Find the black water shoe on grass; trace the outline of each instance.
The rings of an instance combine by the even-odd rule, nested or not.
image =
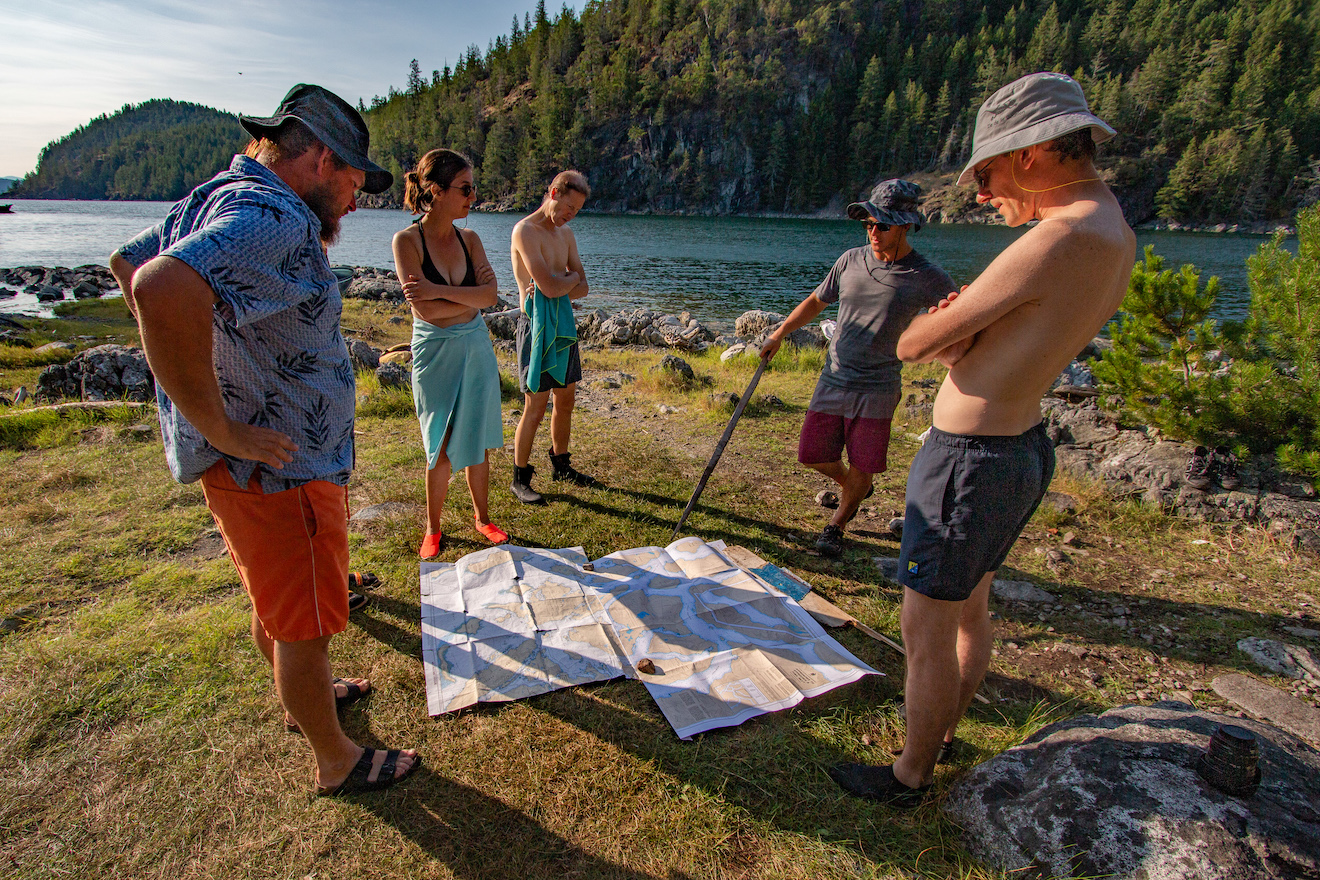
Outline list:
[[[551,448],[549,455],[553,468],[552,481],[568,481],[578,486],[585,487],[590,487],[595,485],[597,481],[592,477],[575,470],[570,463],[571,453],[554,454]]]
[[[901,783],[894,775],[892,765],[875,766],[856,763],[844,763],[828,768],[828,775],[850,795],[901,809],[911,809],[921,804],[931,787],[912,788]]]
[[[816,542],[816,549],[821,555],[834,558],[841,555],[843,551],[843,531],[841,527],[829,523],[824,528]]]
[[[541,495],[531,488],[530,483],[536,469],[529,465],[524,467],[515,466],[513,470],[514,474],[511,486],[511,491],[518,500],[527,504],[541,503],[544,499]]]

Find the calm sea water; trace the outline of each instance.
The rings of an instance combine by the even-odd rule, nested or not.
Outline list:
[[[572,222],[593,293],[583,305],[613,310],[640,306],[675,314],[687,309],[704,321],[727,323],[748,309],[759,308],[786,313],[812,290],[843,250],[864,243],[859,224],[843,220],[582,215]],[[116,247],[165,216],[171,205],[159,202],[97,202],[14,200],[14,214],[0,215],[0,266],[105,264]],[[1249,300],[1245,261],[1267,238],[1240,234],[1182,233],[1139,231],[1139,247],[1152,243],[1171,268],[1188,262],[1221,279],[1218,317],[1241,317]],[[932,225],[910,239],[920,251],[941,264],[959,284],[971,280],[1022,231],[1002,227]],[[390,238],[412,218],[397,210],[362,209],[344,218],[342,240],[329,252],[332,263],[392,268]],[[503,291],[511,297],[515,286],[507,251],[511,231],[521,214],[474,214],[466,221],[482,238]],[[0,301],[0,311],[38,314],[35,296],[21,295]]]

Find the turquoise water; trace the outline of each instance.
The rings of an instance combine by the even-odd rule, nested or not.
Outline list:
[[[704,321],[729,322],[748,309],[761,308],[785,313],[809,294],[843,250],[864,243],[859,223],[843,220],[582,215],[572,222],[593,293],[583,305],[611,310],[640,306],[671,313],[688,310]],[[14,215],[0,215],[0,266],[104,264],[115,247],[164,216],[170,205],[157,202],[14,201]],[[1222,278],[1218,317],[1241,317],[1249,300],[1245,261],[1268,238],[1256,235],[1140,231],[1139,246],[1152,244],[1172,268],[1190,261],[1204,273]],[[936,225],[925,228],[910,239],[918,249],[944,266],[958,283],[970,281],[1022,231],[1002,227]],[[344,218],[341,240],[330,252],[331,262],[392,268],[390,238],[412,218],[397,210],[362,209]],[[514,286],[508,255],[509,234],[522,214],[473,214],[466,223],[480,234],[504,292],[512,297]],[[37,313],[35,297],[23,295],[0,301],[0,311]]]

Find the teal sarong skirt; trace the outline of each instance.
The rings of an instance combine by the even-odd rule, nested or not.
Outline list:
[[[485,461],[486,450],[504,446],[499,371],[490,336],[483,317],[479,314],[468,322],[443,329],[414,317],[411,347],[413,355],[412,378],[413,394],[429,469],[435,466],[448,433],[449,441],[445,451],[454,471]]]

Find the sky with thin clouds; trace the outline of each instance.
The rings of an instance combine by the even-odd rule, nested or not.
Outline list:
[[[496,36],[509,34],[513,17],[535,10],[536,0],[230,0],[213,3],[195,0],[0,0],[0,176],[20,176],[34,169],[41,149],[101,114],[155,98],[172,98],[250,115],[270,116],[290,87],[299,81],[320,84],[355,104],[406,86],[410,59],[417,58],[424,76],[453,63],[474,43],[483,53]],[[553,19],[564,3],[546,2]]]

